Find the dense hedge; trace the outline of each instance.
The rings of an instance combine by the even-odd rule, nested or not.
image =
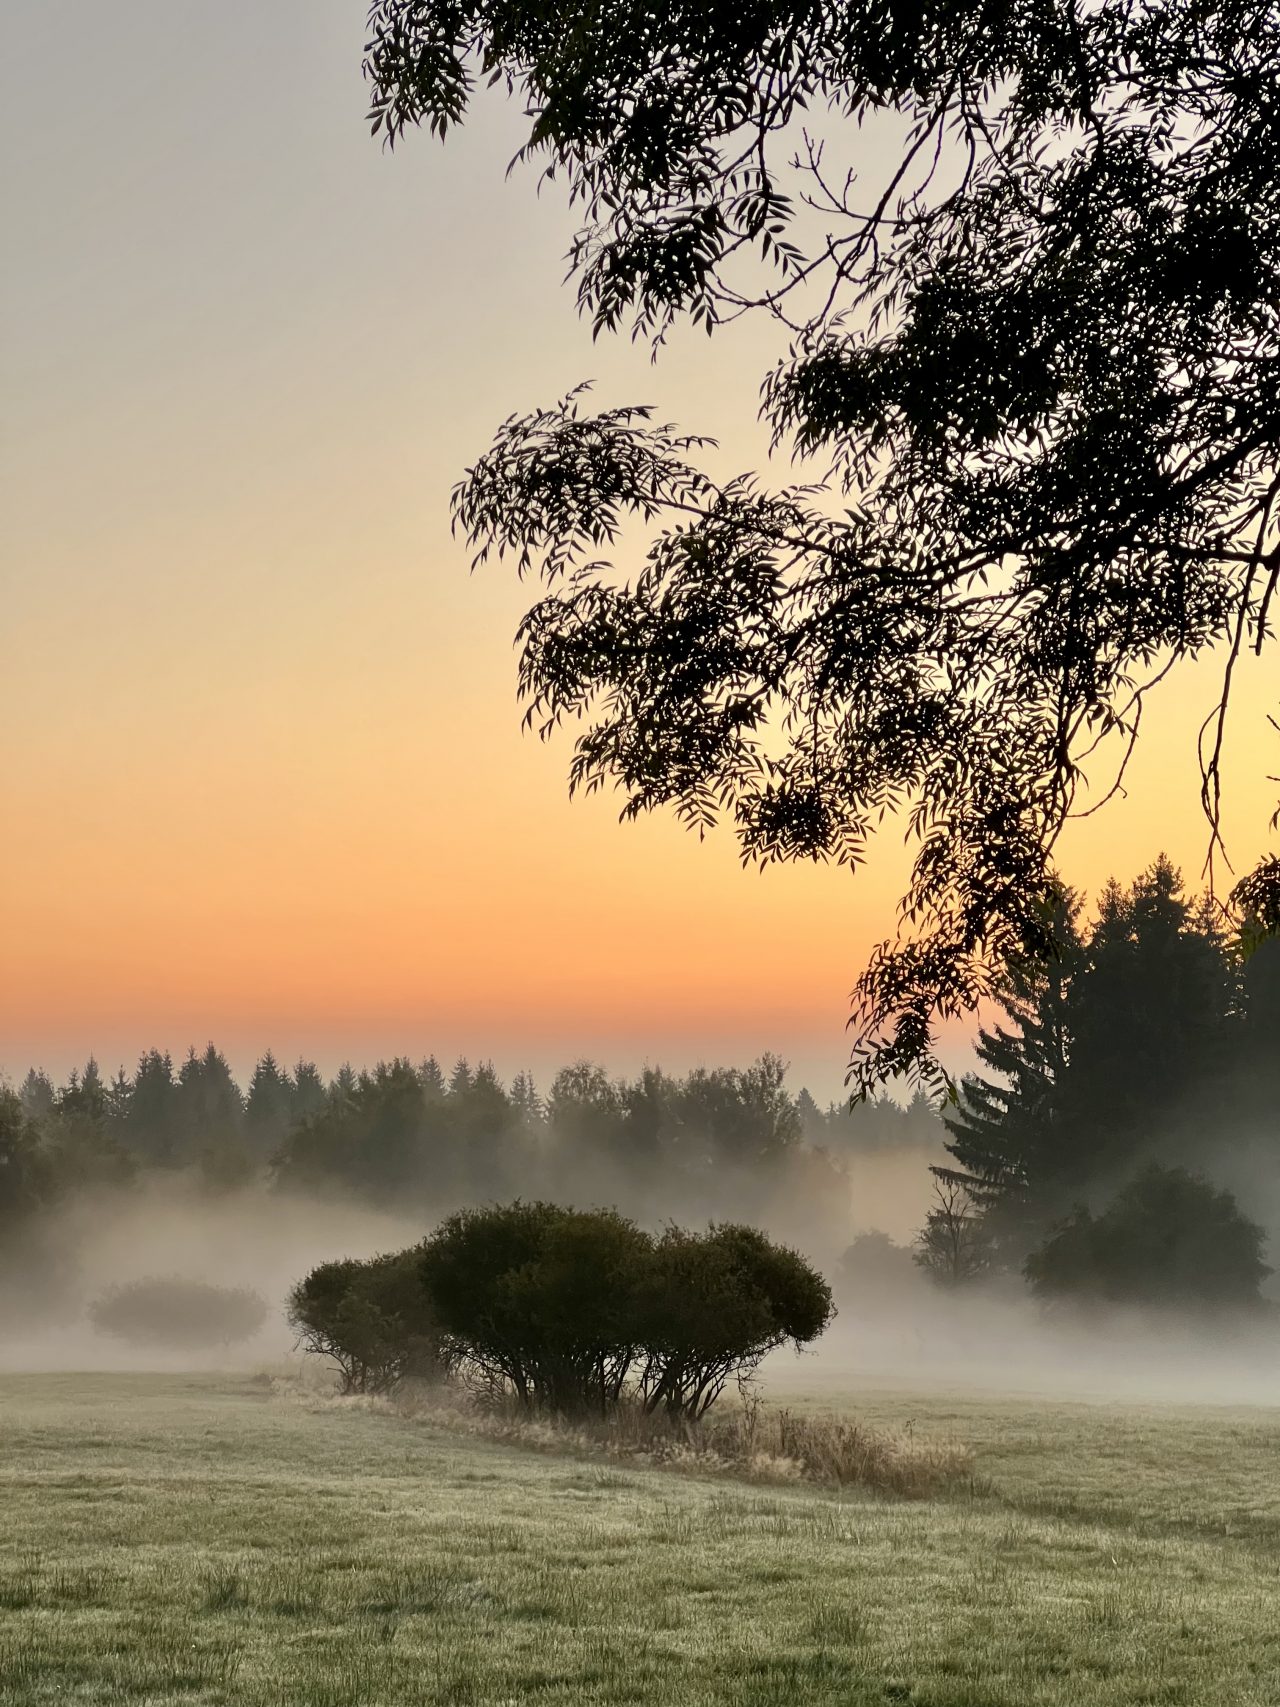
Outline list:
[[[322,1264],[293,1289],[288,1312],[302,1344],[338,1363],[345,1391],[383,1391],[409,1375],[457,1371],[492,1394],[511,1395],[525,1407],[572,1415],[608,1412],[626,1392],[673,1417],[699,1419],[732,1379],[745,1380],[769,1351],[791,1340],[798,1348],[819,1336],[833,1315],[830,1288],[805,1260],[749,1226],[713,1225],[703,1234],[670,1227],[657,1239],[614,1210],[581,1211],[544,1202],[518,1203],[452,1214],[420,1245],[388,1257]]]

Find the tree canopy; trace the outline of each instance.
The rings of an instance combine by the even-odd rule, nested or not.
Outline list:
[[[762,411],[777,444],[804,459],[806,484],[775,490],[753,475],[718,483],[700,465],[701,439],[659,424],[642,405],[592,411],[583,393],[509,419],[455,492],[455,520],[480,558],[505,553],[546,584],[519,631],[526,717],[543,732],[578,719],[572,787],[620,786],[628,814],[671,804],[694,826],[729,817],[750,860],[813,856],[855,863],[887,811],[904,811],[919,844],[898,938],[877,950],[859,984],[854,1075],[863,1089],[903,1071],[929,1076],[936,1021],[974,1005],[1008,965],[1054,952],[1050,859],[1063,822],[1118,788],[1150,685],[1180,661],[1219,645],[1228,663],[1202,741],[1202,797],[1216,837],[1221,753],[1232,668],[1244,648],[1265,649],[1280,569],[1280,307],[1280,8],[1262,3],[943,0],[941,4],[599,0],[374,0],[366,59],[374,130],[394,143],[417,124],[443,134],[464,119],[475,84],[496,81],[523,102],[531,124],[523,153],[565,184],[583,223],[570,255],[580,303],[599,332],[628,327],[658,342],[684,316],[708,330],[747,313],[773,317],[787,350],[762,385]],[[1245,898],[1254,919],[1275,918],[1280,862],[1261,865]],[[644,569],[625,580],[611,556],[628,526],[647,538]],[[868,132],[895,142],[892,164],[878,176]]]

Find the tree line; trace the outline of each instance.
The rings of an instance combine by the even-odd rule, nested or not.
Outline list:
[[[648,1067],[632,1078],[582,1060],[558,1071],[544,1095],[524,1071],[505,1084],[490,1062],[459,1059],[447,1073],[433,1054],[416,1062],[400,1056],[358,1071],[347,1063],[327,1082],[313,1061],[301,1060],[288,1069],[268,1050],[242,1091],[225,1056],[211,1043],[178,1065],[158,1048],[143,1053],[132,1075],[123,1068],[107,1078],[93,1059],[59,1085],[33,1067],[16,1090],[0,1087],[0,1155],[5,1163],[7,1213],[19,1218],[80,1192],[180,1174],[214,1194],[249,1186],[362,1201],[374,1207],[439,1209],[519,1194],[614,1202],[661,1219],[675,1206],[703,1216],[756,1213],[792,1204],[799,1219],[810,1210],[836,1239],[844,1233],[845,1163],[859,1151],[924,1148],[940,1153],[942,1127],[936,1111],[921,1096],[905,1107],[887,1097],[856,1106],[819,1107],[807,1090],[791,1093],[783,1061],[768,1053],[746,1068],[699,1068],[679,1077]]]

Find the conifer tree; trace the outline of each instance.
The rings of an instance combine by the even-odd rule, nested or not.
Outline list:
[[[175,1159],[183,1162],[195,1159],[207,1149],[240,1144],[244,1112],[243,1099],[225,1058],[210,1041],[201,1057],[192,1046],[178,1076]]]
[[[19,1094],[23,1112],[28,1120],[37,1123],[53,1113],[56,1102],[56,1092],[52,1082],[46,1073],[33,1067],[28,1070]]]
[[[343,1063],[329,1086],[327,1094],[330,1103],[339,1103],[352,1097],[355,1093],[358,1083],[357,1074],[349,1061]]]
[[[153,1049],[140,1057],[134,1079],[126,1131],[127,1142],[131,1148],[153,1163],[164,1164],[172,1161],[178,1140],[179,1100],[170,1054]]]
[[[1040,1197],[1046,1179],[1063,1171],[1066,1139],[1058,1100],[1070,1057],[1069,995],[1083,949],[1078,930],[1079,899],[1064,890],[1058,898],[1054,932],[1063,949],[1060,957],[1045,964],[1013,966],[1001,982],[1002,1022],[980,1030],[975,1052],[986,1071],[970,1074],[963,1082],[956,1111],[944,1120],[950,1139],[946,1147],[957,1165],[932,1169],[940,1183],[958,1188],[987,1216],[993,1241],[1020,1243],[1028,1234],[1029,1197]]]
[[[252,1151],[262,1158],[272,1154],[288,1131],[292,1116],[294,1087],[288,1073],[280,1068],[269,1048],[255,1065],[245,1105],[244,1116],[245,1133]]]
[[[306,1119],[317,1113],[325,1106],[326,1090],[316,1064],[300,1058],[295,1066],[292,1077],[292,1092],[290,1102],[290,1124]]]
[[[425,1098],[428,1102],[441,1103],[447,1094],[447,1089],[442,1070],[434,1054],[431,1054],[422,1061],[417,1069],[418,1077]]]

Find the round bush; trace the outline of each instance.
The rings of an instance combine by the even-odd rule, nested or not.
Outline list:
[[[181,1278],[147,1278],[106,1289],[89,1307],[89,1318],[95,1330],[135,1345],[172,1350],[204,1350],[249,1340],[263,1325],[267,1312],[262,1298],[251,1289],[229,1288]]]
[[[606,1409],[617,1400],[631,1368],[638,1339],[638,1296],[652,1252],[652,1239],[616,1211],[579,1211],[543,1202],[461,1211],[447,1219],[422,1247],[420,1272],[443,1329],[470,1366],[491,1384],[507,1384],[523,1403],[571,1414]]]
[[[803,1257],[748,1226],[725,1224],[698,1235],[671,1226],[656,1245],[644,1294],[638,1338],[645,1351],[639,1386],[647,1408],[697,1421],[719,1396],[730,1379],[746,1382],[767,1353],[790,1341],[799,1349],[823,1333],[834,1313],[830,1287]]]
[[[317,1265],[290,1293],[285,1313],[303,1348],[333,1361],[340,1373],[343,1392],[386,1392],[408,1377],[436,1379],[446,1371],[448,1355],[436,1316],[419,1274],[419,1249],[415,1248],[363,1260],[345,1259]]]

